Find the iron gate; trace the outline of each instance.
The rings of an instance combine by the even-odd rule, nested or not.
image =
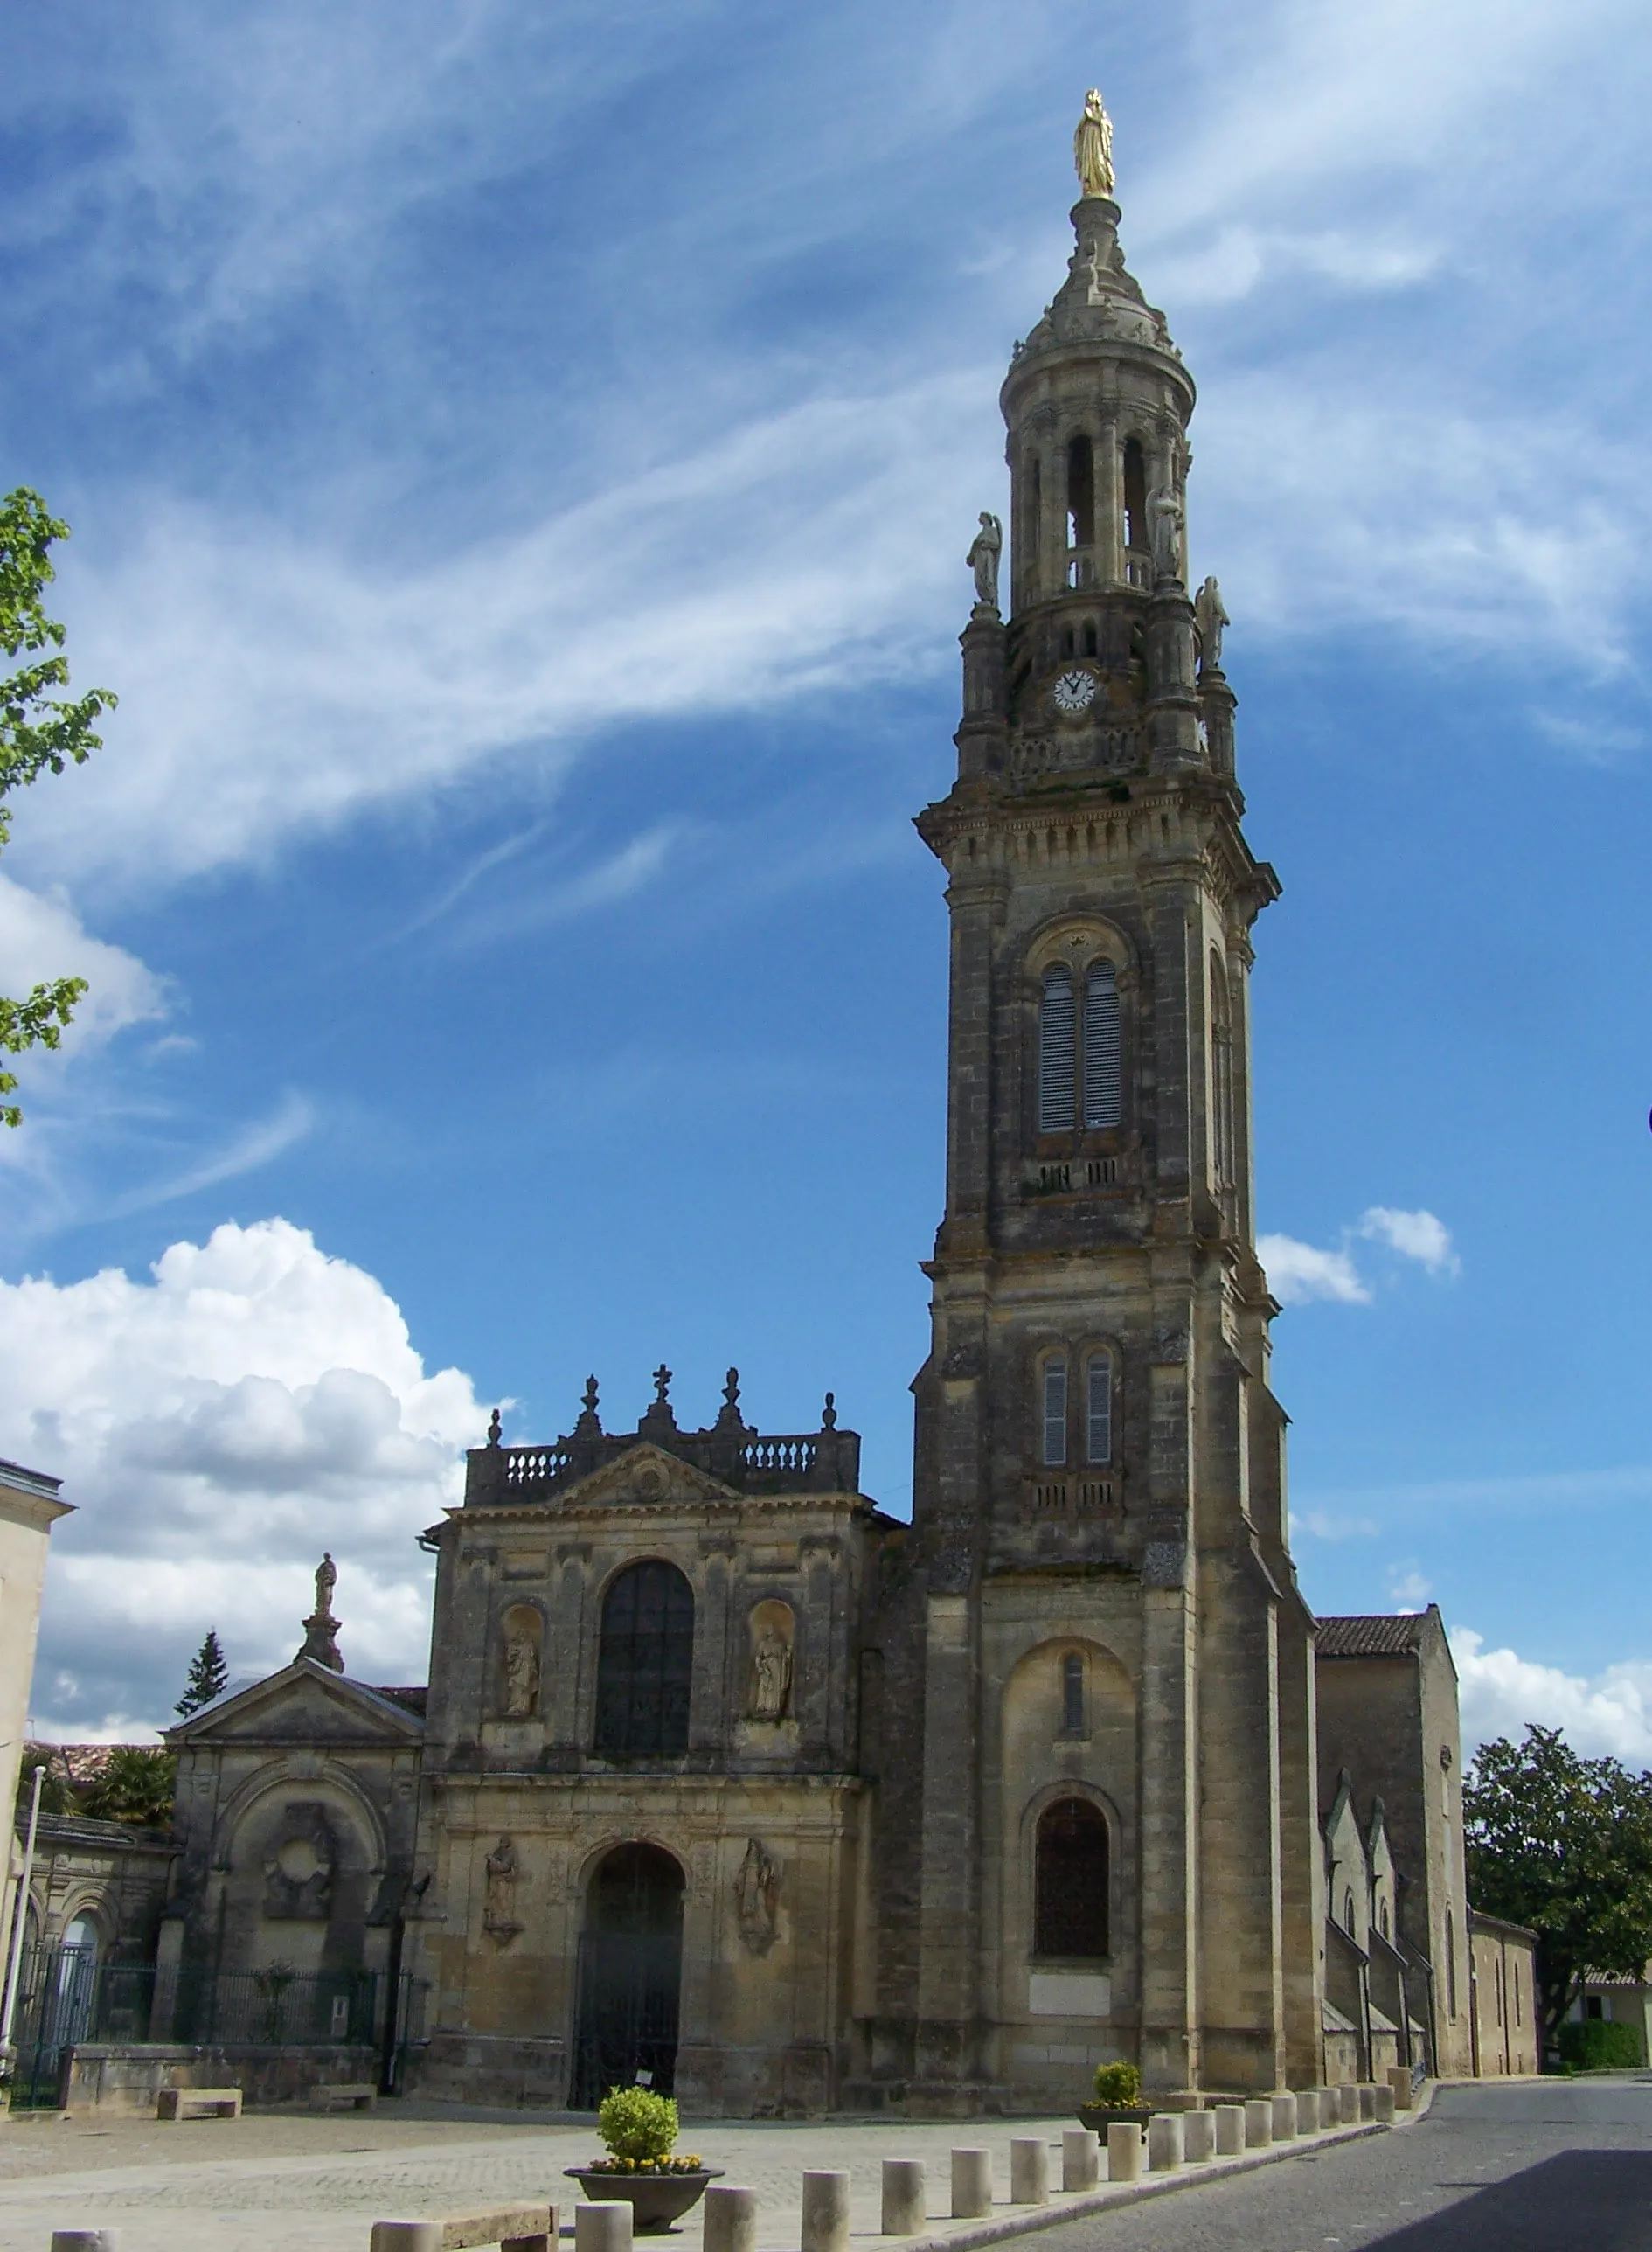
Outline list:
[[[572,2110],[594,2110],[610,2087],[629,2085],[646,2074],[658,2093],[672,2092],[677,2039],[681,1943],[680,1934],[598,1933],[582,1934],[579,1949],[577,2027],[568,2102]]]
[[[17,2061],[10,2090],[12,2109],[56,2108],[60,2103],[70,2050],[77,2043],[100,2041],[138,2043],[149,2040],[156,1976],[154,1964],[100,1961],[94,1948],[60,1944],[25,1949],[19,1962],[17,1998],[12,2027]]]

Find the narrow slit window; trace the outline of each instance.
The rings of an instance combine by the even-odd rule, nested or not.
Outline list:
[[[1092,444],[1088,435],[1073,436],[1068,446],[1067,463],[1068,547],[1086,549],[1094,543],[1094,477]]]
[[[1045,972],[1040,1012],[1038,1116],[1039,1130],[1045,1133],[1069,1130],[1074,1123],[1074,997],[1072,972],[1067,965],[1057,963]]]
[[[1071,1652],[1064,1658],[1062,1682],[1062,1730],[1065,1734],[1072,1736],[1082,1735],[1085,1730],[1084,1659],[1079,1652]]]
[[[1045,1467],[1062,1467],[1066,1462],[1067,1372],[1065,1358],[1052,1358],[1045,1362],[1042,1373],[1042,1457]]]
[[[1093,1465],[1107,1465],[1112,1459],[1112,1365],[1110,1356],[1097,1352],[1087,1362],[1086,1408],[1086,1461]]]
[[[1145,463],[1141,445],[1134,437],[1125,441],[1122,451],[1123,489],[1125,516],[1125,543],[1128,548],[1142,551],[1147,547]]]
[[[1118,1127],[1121,1120],[1122,1094],[1121,1014],[1115,968],[1110,961],[1100,961],[1092,965],[1086,982],[1084,1022],[1084,1125],[1090,1129]]]

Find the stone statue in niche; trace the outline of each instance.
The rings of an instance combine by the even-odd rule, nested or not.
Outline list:
[[[504,1658],[504,1709],[506,1716],[513,1719],[531,1718],[537,1713],[540,1683],[540,1665],[537,1620],[517,1619],[508,1625]]]
[[[1156,580],[1178,580],[1181,570],[1181,537],[1183,522],[1183,510],[1175,490],[1169,485],[1156,487],[1149,497],[1148,511],[1150,548]]]
[[[775,1857],[757,1838],[751,1838],[735,1881],[738,1922],[742,1943],[753,1954],[766,1954],[777,1936],[777,1899],[781,1867]]]
[[[316,1803],[292,1803],[285,1808],[264,1864],[266,1883],[263,1915],[267,1919],[327,1921],[330,1915],[337,1848],[323,1806]]]
[[[789,1704],[792,1677],[792,1649],[789,1637],[776,1624],[766,1624],[758,1636],[753,1655],[749,1716],[755,1720],[776,1723],[786,1716]]]
[[[1201,642],[1201,670],[1218,671],[1221,669],[1222,641],[1224,630],[1232,622],[1223,604],[1217,578],[1211,574],[1202,584],[1195,599],[1195,615]]]
[[[979,516],[980,527],[965,560],[975,574],[976,609],[996,615],[998,611],[998,575],[1003,539],[1001,520],[995,515],[982,511]]]
[[[483,1924],[487,1931],[503,1944],[523,1929],[515,1910],[518,1864],[517,1851],[510,1837],[503,1834],[486,1860],[486,1880]]]

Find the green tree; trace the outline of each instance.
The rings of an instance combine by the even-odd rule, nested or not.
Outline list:
[[[1652,1953],[1652,1774],[1634,1774],[1613,1758],[1585,1760],[1567,1745],[1559,1731],[1530,1725],[1519,1747],[1503,1738],[1481,1748],[1464,1782],[1468,1890],[1476,1908],[1538,1932],[1541,2013],[1546,2048],[1555,2046],[1561,2021],[1590,1971],[1640,1978]]]
[[[199,1651],[190,1664],[184,1692],[175,1706],[176,1713],[186,1718],[216,1699],[223,1692],[227,1681],[227,1666],[215,1630],[209,1630]]]
[[[118,700],[109,691],[94,689],[74,701],[60,700],[50,692],[70,685],[62,625],[46,616],[43,590],[55,577],[49,550],[69,535],[68,525],[51,516],[38,494],[20,486],[0,502],[0,650],[7,659],[30,659],[0,684],[0,848],[10,839],[10,810],[3,800],[47,771],[60,775],[67,762],[82,763],[102,740],[94,730],[96,719]],[[80,977],[67,977],[36,984],[21,1000],[0,997],[0,1052],[17,1055],[38,1045],[55,1049],[87,985]],[[21,1123],[21,1107],[0,1102],[0,1122],[13,1128]],[[15,1074],[0,1067],[0,1097],[12,1093],[17,1084]]]
[[[94,1818],[165,1828],[171,1823],[177,1762],[177,1755],[163,1747],[121,1745],[112,1748],[98,1776],[80,1793],[80,1812]]]
[[[31,1803],[35,1770],[45,1769],[40,1804],[42,1813],[73,1813],[76,1810],[73,1790],[59,1761],[54,1761],[50,1746],[29,1744],[24,1748],[20,1766],[17,1804],[17,1820],[26,1825]]]

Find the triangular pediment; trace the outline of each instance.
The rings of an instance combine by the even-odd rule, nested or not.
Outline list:
[[[735,1489],[649,1442],[642,1442],[556,1494],[556,1505],[561,1509],[601,1509],[660,1510],[738,1505],[743,1498]]]
[[[237,1742],[325,1744],[375,1742],[397,1748],[420,1741],[425,1730],[419,1716],[365,1685],[335,1673],[309,1658],[300,1658],[275,1674],[219,1700],[164,1733],[166,1741],[175,1746]]]

